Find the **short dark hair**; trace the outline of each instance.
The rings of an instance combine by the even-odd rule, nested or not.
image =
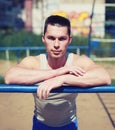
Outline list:
[[[44,31],[44,35],[46,32],[48,24],[56,26],[66,26],[68,30],[68,34],[70,37],[71,31],[71,27],[70,22],[67,18],[60,16],[56,15],[52,15],[48,17],[45,22]]]

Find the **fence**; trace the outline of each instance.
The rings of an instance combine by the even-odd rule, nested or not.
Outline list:
[[[33,50],[37,52],[38,55],[41,51],[45,51],[45,47],[41,46],[40,47],[36,46],[25,47],[21,46],[23,47],[0,47],[0,52],[3,52],[4,50],[5,54],[6,60],[9,60],[10,59],[10,55],[9,52],[12,51],[16,52],[16,56],[17,62],[18,62],[21,56],[21,51],[25,51],[26,52],[26,56],[29,56],[30,55],[30,51]],[[68,49],[68,51],[74,50],[77,54],[80,54],[80,50],[87,50],[88,52],[89,48],[88,46],[69,46]]]
[[[63,86],[59,88],[57,88],[51,91],[51,92],[55,92],[68,93],[115,93],[115,85],[102,85],[104,86],[99,86],[84,88],[72,86]],[[4,93],[8,92],[12,93],[16,92],[21,93],[35,93],[37,91],[37,87],[39,87],[39,85],[28,85],[30,86],[24,85],[14,85],[16,84],[12,85],[0,84],[0,92],[4,92]]]
[[[115,57],[115,39],[112,39],[108,38],[110,39],[104,38],[92,38],[91,43],[91,51],[93,54],[94,55],[97,57]]]

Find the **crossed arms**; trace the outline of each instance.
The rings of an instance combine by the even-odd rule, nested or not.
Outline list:
[[[97,65],[92,61],[89,58],[85,57],[80,58],[79,61],[80,65],[75,63],[71,66],[65,66],[60,68],[54,69],[49,69],[45,70],[39,69],[39,64],[38,59],[35,58],[37,57],[27,57],[19,64],[12,67],[6,74],[5,78],[5,82],[8,84],[27,84],[27,85],[31,84],[35,84],[41,82],[37,90],[37,94],[40,99],[44,99],[48,97],[51,90],[55,88],[61,87],[64,84],[68,84],[73,86],[86,87],[101,85],[107,85],[111,83],[111,79],[107,71],[103,68]]]

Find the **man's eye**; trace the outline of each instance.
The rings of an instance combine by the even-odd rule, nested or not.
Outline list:
[[[53,37],[48,37],[49,40],[55,40],[55,38]]]
[[[61,37],[60,36],[59,41],[63,41],[67,39],[66,37]]]

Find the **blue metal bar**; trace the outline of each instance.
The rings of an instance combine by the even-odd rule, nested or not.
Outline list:
[[[26,46],[22,46],[18,47],[0,47],[0,51],[10,50],[10,51],[23,50],[28,50],[26,49],[33,50],[46,50],[45,46],[32,46],[24,47]],[[83,49],[88,49],[88,46],[69,46],[68,49],[78,49],[76,48]]]
[[[10,50],[14,51],[19,50],[28,50],[26,49],[35,50],[45,50],[45,47],[43,46],[38,47],[40,46],[27,46],[29,47],[22,46],[18,46],[20,47],[0,47],[0,51],[6,50]]]
[[[50,92],[54,92],[69,93],[115,93],[115,85],[107,85],[109,86],[104,85],[102,86],[90,87],[86,88],[82,88],[75,86],[77,87],[73,86],[63,86],[59,88],[53,90]],[[30,86],[24,85],[12,85],[0,84],[0,92],[9,93],[7,92],[14,93],[35,93],[37,89],[38,86],[39,88],[39,85],[28,85]]]

